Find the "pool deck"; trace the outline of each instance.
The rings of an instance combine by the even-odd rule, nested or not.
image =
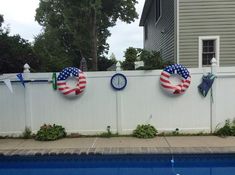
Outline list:
[[[213,136],[172,136],[170,137],[157,137],[153,139],[141,139],[130,137],[97,138],[67,138],[55,141],[50,141],[44,142],[31,139],[23,140],[25,139],[0,139],[0,155],[10,156],[15,155],[40,155],[75,154],[79,155],[82,154],[172,154],[205,154],[224,153],[228,153],[235,154],[235,137],[228,137],[224,138]]]

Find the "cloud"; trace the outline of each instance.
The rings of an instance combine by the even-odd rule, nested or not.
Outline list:
[[[34,23],[20,23],[16,21],[15,22],[9,21],[11,25],[7,25],[10,27],[10,34],[13,35],[18,34],[23,38],[29,40],[31,42],[33,41],[35,36],[36,36],[40,33],[41,33],[42,28],[41,27],[41,26],[33,24]]]
[[[0,13],[2,13],[3,14],[5,19],[9,20],[13,20],[17,21],[21,23],[30,23],[35,20],[34,19],[35,14],[35,10],[38,6],[39,2],[38,0],[0,0]]]
[[[141,15],[142,10],[144,5],[144,0],[139,0],[139,2],[136,6],[136,9],[139,15],[139,19],[137,19],[134,23],[128,24],[125,23],[120,21],[117,22],[117,25],[110,29],[110,30],[112,34],[110,38],[109,37],[107,41],[110,45],[110,48],[108,56],[109,54],[110,56],[113,52],[118,60],[123,60],[124,52],[128,47],[144,48],[143,47],[143,28],[141,27],[139,27],[139,22]]]
[[[35,36],[41,32],[42,27],[38,25],[38,24],[34,19],[36,12],[37,11],[35,11],[39,4],[39,0],[0,0],[0,14],[4,14],[4,26],[6,26],[10,27],[10,34],[12,35],[19,34],[21,37],[26,39],[30,41],[33,41],[34,36]]]
[[[123,59],[124,51],[129,47],[135,47],[142,48],[143,46],[142,37],[143,39],[142,29],[138,26],[138,22],[136,22],[132,24],[127,24],[120,22],[118,22],[117,26],[112,29],[111,30],[112,35],[108,40],[107,42],[110,43],[110,49],[109,54],[114,53],[116,57],[118,60],[122,60]]]

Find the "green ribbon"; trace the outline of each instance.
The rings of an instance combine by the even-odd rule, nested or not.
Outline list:
[[[55,72],[53,72],[52,77],[52,86],[54,90],[57,90],[57,77]]]

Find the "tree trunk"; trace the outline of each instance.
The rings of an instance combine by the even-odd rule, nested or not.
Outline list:
[[[96,17],[96,12],[95,8],[92,8],[91,21],[91,50],[92,54],[91,52],[92,60],[92,69],[93,71],[97,71],[98,70],[97,57],[97,32]]]

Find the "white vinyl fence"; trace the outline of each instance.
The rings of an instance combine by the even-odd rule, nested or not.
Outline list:
[[[110,84],[110,79],[117,72],[86,72],[87,82],[87,87],[84,93],[76,99],[69,99],[64,96],[58,91],[53,90],[51,82],[34,82],[26,83],[24,88],[20,82],[16,82],[16,74],[5,74],[1,76],[0,91],[0,135],[18,135],[22,133],[26,127],[30,127],[34,133],[44,124],[58,124],[64,126],[68,133],[97,134],[106,131],[107,126],[111,127],[112,132],[122,134],[128,134],[132,132],[138,124],[145,124],[149,123],[153,125],[160,131],[172,131],[179,127],[179,132],[188,132],[192,133],[199,132],[210,132],[214,130],[219,123],[223,123],[227,119],[233,119],[235,116],[235,67],[218,67],[214,65],[212,71],[217,74],[217,78],[214,83],[212,96],[210,92],[205,98],[200,95],[197,87],[201,82],[202,75],[212,70],[209,68],[201,68],[189,69],[192,77],[191,85],[184,95],[176,96],[172,96],[165,93],[160,86],[159,79],[162,70],[144,71],[119,71],[127,77],[128,82],[125,89],[121,91],[115,91]],[[24,75],[25,80],[50,80],[53,73],[30,73],[26,71]],[[2,80],[8,78],[12,81],[13,92],[12,94]]]

